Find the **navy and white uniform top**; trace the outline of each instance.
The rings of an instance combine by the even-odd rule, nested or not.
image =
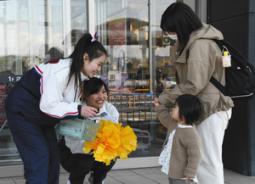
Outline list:
[[[78,105],[81,103],[79,97],[79,89],[75,87],[74,80],[73,76],[67,86],[70,71],[71,59],[62,59],[55,63],[40,64],[25,73],[21,79],[15,86],[8,95],[6,104],[6,108],[11,111],[19,113],[32,123],[39,125],[50,125],[58,123],[62,119],[78,117],[79,114],[78,109]],[[81,73],[81,80],[89,79],[86,76]]]
[[[78,116],[78,105],[80,104],[79,95],[79,90],[74,84],[74,77],[72,77],[67,87],[67,84],[69,76],[71,61],[70,59],[64,59],[55,64],[42,64],[35,67],[36,71],[41,75],[40,88],[41,96],[40,103],[40,107],[41,111],[53,117],[62,119],[68,116]],[[81,79],[83,80],[88,79],[86,76],[81,73]]]

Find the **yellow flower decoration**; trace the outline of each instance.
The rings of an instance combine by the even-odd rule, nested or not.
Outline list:
[[[137,149],[137,138],[133,130],[130,126],[122,126],[122,124],[118,123],[118,124],[113,122],[109,120],[100,120],[100,126],[96,135],[95,139],[91,141],[88,141],[84,143],[83,152],[86,153],[92,152],[94,157],[96,161],[103,162],[107,165],[108,165],[112,162],[111,161],[117,158],[124,159],[126,159],[131,152]]]

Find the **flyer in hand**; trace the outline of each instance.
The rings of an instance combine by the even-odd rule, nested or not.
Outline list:
[[[97,132],[99,128],[99,124],[94,120],[86,119],[69,119],[63,121],[56,126],[56,131],[59,135],[63,136],[67,136],[75,138],[82,140],[87,141],[93,140],[96,136]]]

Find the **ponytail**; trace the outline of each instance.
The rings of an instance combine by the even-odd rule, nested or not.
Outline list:
[[[90,61],[96,58],[98,58],[102,56],[103,55],[107,55],[107,52],[103,45],[98,41],[93,39],[90,33],[85,33],[79,40],[75,46],[74,50],[70,56],[67,58],[71,58],[71,64],[69,76],[67,86],[74,75],[75,83],[75,85],[76,89],[80,87],[81,81],[81,70],[84,65],[83,57],[85,53],[88,54],[89,59]]]

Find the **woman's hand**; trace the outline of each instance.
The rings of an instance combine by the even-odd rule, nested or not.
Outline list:
[[[153,101],[154,107],[158,107],[160,105],[158,97],[155,97]]]
[[[95,108],[90,106],[84,105],[81,107],[81,116],[85,117],[86,118],[94,117],[97,113],[99,111]]]

